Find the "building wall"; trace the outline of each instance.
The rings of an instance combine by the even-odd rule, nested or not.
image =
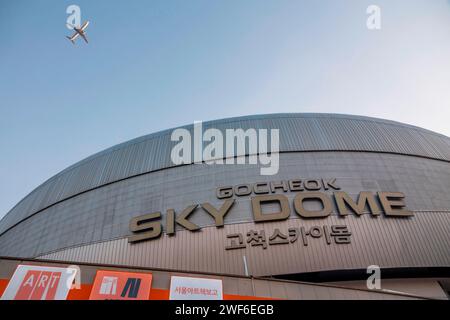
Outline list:
[[[220,130],[241,128],[272,129],[280,129],[280,152],[331,151],[365,151],[413,155],[450,162],[450,139],[442,135],[416,127],[392,121],[358,116],[327,114],[269,114],[225,119],[205,122],[203,126],[205,130],[213,127]],[[14,207],[0,222],[0,234],[26,218],[54,204],[84,192],[137,175],[173,167],[170,156],[172,147],[177,143],[170,140],[172,130],[166,130],[128,141],[93,155],[69,167],[48,180],[34,190]],[[184,126],[187,130],[193,131],[193,126]]]
[[[158,239],[130,245],[125,238],[130,235],[129,224],[130,218],[143,214],[173,208],[178,212],[188,205],[208,201],[219,207],[222,201],[215,198],[216,187],[266,180],[259,177],[257,168],[249,169],[242,165],[238,171],[235,167],[198,165],[170,169],[125,180],[78,196],[56,205],[18,225],[14,230],[3,235],[0,244],[0,254],[4,255],[77,260],[88,262],[128,264],[149,267],[166,267],[179,269],[243,274],[242,255],[247,255],[254,275],[266,275],[336,269],[363,268],[375,263],[387,267],[422,266],[450,266],[450,199],[445,190],[450,190],[450,175],[449,164],[439,161],[408,156],[370,153],[289,153],[281,155],[282,167],[278,176],[267,178],[274,181],[303,177],[336,177],[336,183],[353,197],[360,191],[399,191],[404,193],[408,208],[415,211],[415,216],[407,218],[393,218],[349,215],[345,219],[337,217],[336,209],[330,218],[306,220],[298,217],[291,205],[296,192],[285,194],[290,198],[291,214],[288,221],[254,224],[249,196],[236,198],[236,204],[225,218],[226,228],[220,229],[213,226],[214,220],[200,209],[191,217],[193,222],[205,227],[198,232],[182,231],[180,227],[175,236],[169,237],[165,235]],[[268,238],[276,227],[285,232],[292,226],[328,226],[346,224],[352,233],[352,243],[347,245],[328,245],[321,239],[304,248],[301,243],[264,249],[252,247],[247,249],[226,251],[227,234],[265,229]]]
[[[100,263],[203,272],[214,272],[228,274],[245,275],[243,257],[246,256],[249,274],[256,276],[264,276],[346,269],[364,269],[374,264],[384,268],[394,268],[450,266],[449,247],[450,213],[428,212],[416,212],[415,216],[407,221],[400,221],[393,219],[374,218],[367,216],[359,217],[347,217],[344,222],[340,218],[332,217],[320,222],[311,220],[291,219],[287,221],[260,224],[246,223],[227,225],[221,229],[210,227],[203,229],[199,232],[180,231],[175,237],[164,237],[160,239],[130,245],[125,238],[76,247],[40,256],[39,258],[54,260]],[[267,239],[277,227],[286,234],[287,228],[303,226],[307,227],[346,223],[352,233],[350,244],[327,244],[324,238],[308,240],[308,245],[304,246],[301,240],[294,243],[269,246],[265,249],[248,245],[246,249],[226,250],[228,243],[226,235],[237,233],[245,234],[250,230],[266,230]]]
[[[442,282],[442,279],[437,279],[429,278],[425,279],[409,278],[403,279],[381,279],[381,287],[386,290],[391,290],[397,292],[404,292],[421,296],[429,297],[435,299],[447,299],[449,298],[444,291],[438,282]],[[340,281],[333,283],[331,282],[327,284],[333,284],[349,288],[362,289],[367,289],[366,283],[363,281]]]
[[[279,173],[273,176],[260,176],[260,165],[216,165],[198,164],[170,167],[160,152],[171,145],[163,140],[170,138],[169,131],[140,138],[97,154],[65,170],[35,190],[12,210],[0,223],[0,256],[37,257],[46,259],[118,264],[152,268],[170,268],[187,271],[210,272],[244,275],[242,255],[247,258],[251,274],[257,276],[332,270],[362,268],[375,263],[385,268],[407,267],[450,267],[450,147],[449,138],[418,128],[382,120],[330,115],[325,116],[277,115],[226,120],[206,124],[227,127],[279,127],[284,136]],[[297,192],[283,193],[289,198],[291,211],[290,220],[260,224],[254,224],[249,196],[235,197],[236,203],[225,219],[225,227],[221,229],[214,227],[214,220],[199,208],[190,220],[204,228],[197,232],[184,231],[182,227],[177,227],[177,235],[135,244],[128,243],[130,218],[161,210],[165,225],[165,209],[173,208],[178,213],[188,205],[209,202],[218,208],[224,202],[216,198],[216,188],[249,183],[311,178],[335,179],[340,188],[355,198],[360,191],[396,191],[404,193],[407,207],[414,212],[414,216],[406,218],[372,217],[368,215],[357,217],[351,214],[345,218],[338,217],[335,206],[331,216],[324,219],[302,219],[295,214],[292,203]],[[326,244],[323,239],[316,239],[306,246],[298,242],[287,245],[270,246],[266,249],[257,247],[235,250],[225,250],[228,234],[237,232],[245,234],[251,230],[265,230],[268,238],[277,227],[286,233],[289,227],[331,226],[347,225],[352,235],[350,244]]]

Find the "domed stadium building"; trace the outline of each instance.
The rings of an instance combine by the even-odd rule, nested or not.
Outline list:
[[[205,151],[211,140],[196,136],[196,124],[179,128],[193,137],[188,150],[178,153],[181,139],[174,139],[174,129],[147,135],[115,146],[88,157],[50,178],[19,202],[0,222],[0,294],[5,291],[18,265],[65,267],[78,265],[81,287],[68,292],[68,299],[89,299],[95,287],[94,282],[100,271],[152,274],[152,280],[145,297],[149,299],[168,299],[187,284],[183,279],[220,280],[219,299],[416,299],[425,298],[448,299],[450,288],[450,138],[421,128],[392,121],[358,116],[327,114],[270,114],[225,119],[202,123],[201,135],[211,129],[222,132],[224,140],[213,161],[195,160],[196,148]],[[227,129],[245,134],[232,140],[247,147],[244,152],[227,158]],[[272,173],[259,157],[262,149],[252,149],[248,132],[256,132],[259,146],[266,141],[269,146],[265,159],[272,158]],[[218,292],[210,288],[197,293],[212,295]],[[174,155],[186,157],[193,161],[174,161]],[[277,150],[269,148],[276,138],[280,141]],[[181,280],[181,287],[174,288],[174,276]],[[269,138],[260,138],[266,132]]]

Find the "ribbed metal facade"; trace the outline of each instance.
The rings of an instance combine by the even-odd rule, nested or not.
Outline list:
[[[362,151],[395,153],[420,156],[450,161],[450,138],[430,131],[391,121],[363,117],[322,114],[274,114],[226,119],[204,123],[204,129],[215,128],[222,130],[230,128],[280,129],[280,152],[299,151]],[[158,133],[147,135],[116,146],[94,155],[66,169],[53,177],[34,190],[13,208],[0,223],[0,234],[15,224],[33,214],[58,202],[85,191],[132,176],[174,166],[170,158],[171,148],[177,143],[170,140],[172,129]],[[191,132],[193,126],[186,126]]]
[[[233,129],[280,129],[280,170],[275,176],[260,176],[260,165],[217,165],[198,164],[174,166],[170,159],[171,148],[177,143],[170,140],[171,130],[142,137],[100,152],[64,170],[37,188],[12,209],[0,223],[0,256],[33,257],[48,259],[125,265],[150,268],[159,268],[243,275],[243,256],[247,257],[251,274],[259,276],[343,269],[360,269],[374,263],[386,268],[415,267],[450,267],[450,138],[419,128],[390,121],[362,117],[324,114],[277,114],[227,119],[204,123],[202,128]],[[209,202],[218,208],[223,201],[216,198],[216,187],[259,182],[287,180],[299,178],[335,178],[341,189],[354,198],[362,191],[396,191],[404,193],[407,207],[414,212],[414,216],[407,218],[372,217],[368,216],[339,218],[334,205],[332,215],[325,219],[302,220],[293,213],[286,221],[258,224],[253,223],[250,197],[235,197],[236,203],[226,218],[224,228],[216,228],[212,218],[200,210],[191,217],[191,221],[204,228],[197,232],[189,232],[178,226],[176,236],[170,237],[164,235],[158,239],[136,244],[128,243],[130,219],[136,216],[157,211],[163,212],[162,222],[164,226],[166,209],[173,208],[178,213],[188,205]],[[345,224],[352,233],[352,243],[327,245],[323,239],[316,239],[306,246],[296,243],[265,248],[257,247],[235,250],[225,250],[228,234],[237,232],[245,234],[250,230],[265,230],[268,237],[277,228],[285,230],[290,227],[326,226]],[[291,207],[296,192],[286,192]]]
[[[130,246],[126,238],[77,247],[41,256],[38,258],[63,261],[76,261],[103,264],[128,265],[132,266],[201,272],[215,272],[226,274],[245,275],[243,256],[247,258],[250,275],[265,276],[303,272],[350,269],[364,269],[371,265],[376,264],[383,268],[400,268],[450,266],[450,211],[446,212],[416,212],[414,218],[406,220],[375,218],[369,216],[340,218],[334,216],[325,221],[292,219],[286,221],[260,224],[246,223],[227,225],[222,229],[211,227],[205,228],[200,232],[181,231],[174,237],[166,237],[159,240],[144,242]],[[289,228],[302,226],[308,229],[314,226],[321,226],[325,224],[347,225],[352,234],[352,244],[328,245],[324,239],[309,240],[308,246],[304,246],[300,240],[296,243],[270,246],[263,250],[262,246],[236,250],[224,250],[228,243],[226,235],[238,233],[245,234],[250,230],[264,230],[268,238],[274,229],[285,230]]]

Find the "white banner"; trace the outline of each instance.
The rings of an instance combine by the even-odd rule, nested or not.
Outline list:
[[[18,266],[9,283],[1,299],[4,300],[65,300],[71,287],[78,269],[72,268],[50,267],[43,266],[23,265],[18,265]]]
[[[170,300],[223,300],[222,280],[202,278],[171,276],[170,293]]]

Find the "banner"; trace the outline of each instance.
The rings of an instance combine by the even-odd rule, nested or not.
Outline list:
[[[96,275],[91,293],[89,299],[92,300],[148,300],[150,294],[152,279],[152,274],[148,273],[137,273],[113,271],[102,270],[98,270]]]
[[[170,293],[170,300],[223,300],[222,280],[202,278],[171,276]]]
[[[50,267],[43,266],[22,265],[18,265],[1,299],[4,300],[65,300],[71,287],[78,269],[72,268]]]

